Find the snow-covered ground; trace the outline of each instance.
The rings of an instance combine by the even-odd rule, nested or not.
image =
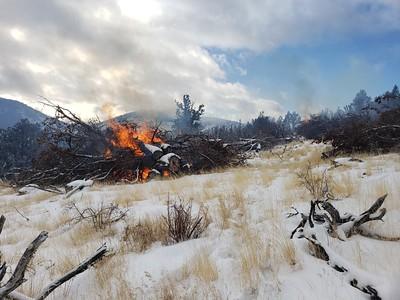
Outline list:
[[[368,299],[364,294],[350,285],[344,274],[336,271],[324,262],[310,255],[303,239],[290,239],[290,233],[298,225],[300,218],[286,218],[291,206],[307,214],[312,196],[298,181],[296,174],[311,162],[317,172],[330,168],[330,162],[318,159],[324,146],[306,143],[291,145],[281,157],[267,151],[249,162],[249,166],[210,174],[188,176],[173,180],[152,181],[146,184],[126,185],[94,185],[67,197],[33,189],[23,196],[8,188],[0,188],[0,207],[7,220],[0,238],[1,242],[2,261],[14,266],[25,248],[43,229],[49,232],[49,238],[39,249],[27,275],[27,280],[18,291],[33,296],[50,282],[90,255],[105,242],[112,251],[111,255],[54,292],[49,299],[304,299]],[[384,205],[388,210],[383,222],[373,222],[370,229],[387,236],[400,236],[400,158],[397,153],[377,156],[358,156],[363,162],[351,161],[345,157],[337,159],[343,166],[327,170],[335,199],[332,203],[342,212],[360,213],[371,205],[379,196],[389,193]],[[400,242],[379,241],[355,235],[344,241],[331,238],[325,241],[336,254],[351,264],[352,269],[363,274],[385,299],[400,299]],[[132,226],[147,219],[158,220],[166,213],[168,199],[173,202],[179,198],[193,202],[194,212],[204,205],[208,210],[210,224],[201,238],[171,245],[155,242],[145,251],[139,252],[123,239],[126,226]],[[71,202],[81,209],[114,203],[129,209],[127,218],[105,229],[96,231],[88,221],[75,224],[69,222],[76,214]],[[283,149],[274,149],[276,153],[283,154]]]

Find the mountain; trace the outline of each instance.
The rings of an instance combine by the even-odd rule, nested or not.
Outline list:
[[[46,117],[46,115],[18,101],[2,98],[0,96],[0,128],[5,128],[10,127],[14,125],[22,119],[27,119],[31,122],[35,123],[38,122],[42,122]]]
[[[174,121],[175,117],[176,116],[161,112],[145,111],[138,111],[136,112],[132,112],[121,115],[114,118],[116,121],[121,122],[127,121],[134,122],[139,124],[144,122],[149,123],[161,122],[162,123],[161,127],[168,130],[172,128]],[[220,126],[224,125],[228,126],[238,124],[238,122],[224,119],[220,118],[203,116],[201,119],[201,123],[204,129],[208,129],[216,126]]]

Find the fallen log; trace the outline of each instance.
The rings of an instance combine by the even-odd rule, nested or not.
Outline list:
[[[355,234],[360,234],[366,237],[379,238],[381,236],[365,231],[362,225],[368,222],[379,220],[382,221],[387,209],[381,208],[387,196],[387,193],[377,199],[369,208],[358,216],[351,214],[341,215],[339,211],[328,201],[311,201],[308,214],[301,213],[294,208],[295,212],[287,215],[288,218],[295,217],[300,215],[301,219],[299,224],[292,232],[290,238],[304,239],[308,241],[309,250],[311,255],[326,262],[334,269],[339,272],[346,274],[348,282],[350,285],[368,295],[373,299],[381,299],[380,294],[373,284],[364,278],[359,278],[363,276],[360,270],[352,271],[352,265],[338,255],[333,252],[325,242],[326,238],[325,234],[343,241]],[[392,238],[388,238],[382,237],[381,240],[390,241],[395,241],[400,240],[400,237]]]
[[[5,284],[1,283],[5,277],[7,268],[6,262],[3,262],[0,266],[0,299],[29,300],[34,299],[15,291],[19,287],[26,281],[25,276],[25,272],[32,260],[39,247],[48,239],[48,232],[43,231],[30,243],[19,260],[11,276]],[[35,299],[40,300],[44,299],[58,287],[72,278],[88,269],[92,265],[101,259],[107,252],[107,248],[104,244],[91,256],[74,269],[64,275],[59,279],[53,282],[44,289]],[[0,218],[0,235],[6,220],[6,219],[3,214]]]
[[[107,253],[107,249],[105,245],[103,245],[91,256],[85,260],[80,264],[76,267],[58,279],[54,281],[47,286],[42,291],[35,299],[38,300],[42,300],[44,299],[57,288],[74,277],[81,273],[85,271],[91,266],[101,259]]]

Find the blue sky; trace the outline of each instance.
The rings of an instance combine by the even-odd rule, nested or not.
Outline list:
[[[208,50],[214,54],[225,55],[228,63],[220,64],[226,72],[226,81],[237,81],[242,83],[255,93],[266,98],[271,98],[279,102],[288,110],[304,110],[304,105],[309,105],[311,110],[318,110],[326,107],[332,109],[348,104],[360,89],[365,89],[370,96],[374,97],[400,83],[400,30],[377,35],[367,35],[342,38],[333,38],[322,39],[306,45],[290,46],[283,46],[270,51],[261,52],[235,51],[226,51],[213,48]]]

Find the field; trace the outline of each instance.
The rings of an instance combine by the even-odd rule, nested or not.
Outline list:
[[[323,299],[367,299],[364,294],[350,285],[343,274],[333,269],[324,262],[310,255],[303,239],[290,239],[291,232],[299,223],[299,217],[286,218],[292,206],[301,212],[307,213],[313,197],[297,175],[308,168],[318,176],[325,176],[334,199],[332,203],[342,212],[360,213],[366,209],[379,197],[387,193],[385,222],[372,222],[366,225],[370,230],[388,237],[400,237],[400,156],[396,154],[370,155],[355,155],[361,161],[351,161],[349,157],[335,158],[341,165],[334,168],[331,163],[320,159],[325,146],[305,142],[291,144],[283,151],[282,147],[269,152],[261,152],[259,156],[248,161],[248,167],[222,170],[216,173],[187,176],[178,179],[156,180],[144,184],[126,185],[107,185],[97,184],[69,197],[36,190],[18,196],[12,188],[2,187],[0,191],[0,209],[7,219],[1,237],[1,258],[14,267],[25,248],[41,230],[49,231],[49,238],[39,249],[26,275],[27,280],[18,291],[33,296],[52,280],[63,274],[91,254],[105,242],[111,250],[109,255],[94,267],[56,290],[49,299]],[[379,292],[383,299],[398,299],[400,292],[398,285],[400,281],[400,242],[377,240],[356,235],[344,241],[328,237],[329,246]],[[207,211],[208,226],[200,238],[173,244],[168,242],[163,218],[167,213],[167,204],[179,201],[192,202],[194,215],[198,210]],[[127,218],[100,228],[87,221],[74,222],[78,212],[73,204],[80,209],[105,207],[112,203],[127,211]]]

